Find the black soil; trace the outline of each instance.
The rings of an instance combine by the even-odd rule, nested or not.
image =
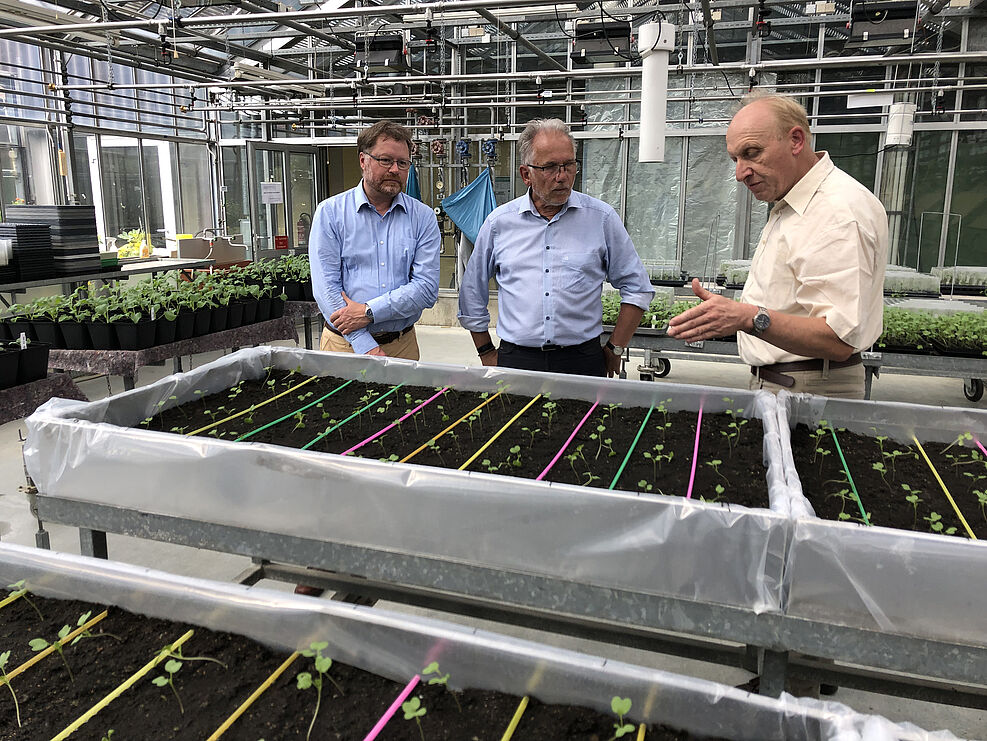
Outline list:
[[[692,475],[697,416],[696,412],[667,412],[662,402],[649,415],[647,408],[598,405],[572,399],[541,397],[534,399],[503,393],[481,393],[413,386],[396,387],[329,377],[310,378],[293,372],[273,370],[262,379],[242,382],[232,389],[171,408],[141,424],[149,429],[263,443],[419,464],[635,492],[687,496]],[[762,448],[762,425],[758,419],[745,419],[740,408],[725,413],[703,415],[691,497],[697,499],[766,508],[768,504]],[[445,429],[462,419],[451,431]]]
[[[861,435],[837,429],[836,436],[851,477],[872,525],[970,537],[917,445],[900,443],[889,438]],[[863,516],[850,487],[832,434],[827,427],[821,434],[800,424],[792,434],[794,458],[804,492],[818,516],[829,519],[862,522]],[[952,446],[936,443],[923,443],[922,447],[977,539],[987,538],[987,462],[972,439],[965,438]]]
[[[190,628],[195,634],[179,648],[185,659],[172,677],[176,695],[169,686],[155,686],[153,678],[165,675],[163,662],[74,733],[70,738],[100,741],[112,730],[111,741],[208,738],[249,695],[288,658],[288,652],[274,651],[243,637],[136,615],[110,608],[108,616],[91,629],[92,635],[64,648],[64,664],[56,652],[11,680],[20,709],[20,728],[9,688],[0,684],[0,740],[53,738]],[[453,693],[441,686],[422,684],[413,693],[427,710],[421,719],[422,731],[428,741],[496,741],[502,737],[520,700],[507,694],[471,690]],[[334,661],[327,674],[343,689],[341,693],[327,680],[323,682],[321,705],[310,738],[362,740],[405,686]],[[305,738],[315,709],[317,690],[297,688],[297,674],[307,671],[316,676],[313,658],[299,657],[221,738],[246,741]],[[5,670],[9,673],[34,655],[28,641],[41,636],[53,641],[64,624],[74,628],[82,613],[99,614],[104,608],[86,603],[31,598],[44,616],[41,620],[23,597],[0,609],[3,645],[11,654]],[[520,740],[603,741],[612,737],[615,718],[580,707],[548,706],[531,702],[513,738]],[[421,738],[417,725],[399,710],[378,737],[383,741],[414,741]],[[696,739],[690,734],[653,726],[645,735],[649,741]],[[194,657],[208,657],[223,663],[199,660]]]

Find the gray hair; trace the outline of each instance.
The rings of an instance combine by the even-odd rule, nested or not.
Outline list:
[[[555,133],[565,135],[573,146],[573,154],[575,158],[576,147],[574,139],[567,124],[561,120],[556,118],[550,119],[533,119],[527,123],[518,140],[518,148],[520,160],[520,164],[529,165],[533,147],[533,142],[537,135],[543,133]]]
[[[810,126],[806,110],[798,101],[791,97],[778,94],[761,89],[757,89],[744,95],[740,102],[740,107],[743,108],[754,103],[762,102],[769,106],[773,114],[778,136],[784,138],[793,127],[801,127],[807,136],[811,135]]]

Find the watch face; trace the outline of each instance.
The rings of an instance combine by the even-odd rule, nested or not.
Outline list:
[[[766,311],[762,309],[755,316],[753,322],[754,327],[757,331],[764,332],[770,325],[770,316]]]

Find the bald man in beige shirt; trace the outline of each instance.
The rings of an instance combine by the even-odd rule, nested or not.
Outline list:
[[[780,389],[846,398],[863,398],[865,373],[859,352],[871,346],[882,333],[884,272],[888,251],[887,211],[869,190],[834,165],[826,152],[812,152],[807,114],[797,102],[781,96],[763,95],[750,98],[732,120],[726,136],[728,154],[736,164],[736,179],[744,183],[758,200],[775,202],[756,250],[740,303],[706,291],[694,279],[693,290],[703,302],[671,320],[667,334],[691,342],[737,333],[739,356],[752,367],[751,388]]]

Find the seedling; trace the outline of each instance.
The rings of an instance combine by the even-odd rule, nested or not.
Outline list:
[[[956,533],[956,528],[954,527],[945,528],[941,515],[935,512],[931,512],[929,516],[923,518],[923,520],[927,521],[932,532],[952,535]]]
[[[100,741],[111,741],[111,738],[114,733],[114,729],[109,729],[105,735],[101,737]]]
[[[528,433],[530,438],[529,441],[529,450],[532,448],[534,439],[536,434],[540,432],[540,428],[536,428],[532,429],[528,427],[523,427],[521,431]]]
[[[71,630],[68,625],[64,625],[58,632],[58,639],[53,643],[49,643],[45,638],[35,638],[29,641],[29,645],[33,651],[39,652],[44,650],[50,646],[53,646],[61,658],[69,674],[71,682],[74,682],[74,676],[64,656],[63,647],[64,649],[64,640]]]
[[[705,462],[705,465],[712,467],[716,474],[725,481],[729,484],[729,480],[719,472],[718,468],[723,462],[719,459],[714,459],[709,461]]]
[[[954,446],[958,445],[963,448],[965,441],[972,440],[972,433],[966,432],[967,433],[962,433],[952,442],[945,448],[943,449],[942,454],[944,454]]]
[[[421,671],[421,676],[425,677],[431,674],[436,674],[436,676],[428,680],[428,685],[443,685],[453,698],[456,703],[460,713],[462,713],[462,708],[456,695],[447,685],[450,675],[449,673],[442,674],[438,662],[432,662]]]
[[[422,706],[421,699],[416,696],[405,702],[401,706],[405,720],[414,720],[417,724],[421,739],[425,741],[424,733],[421,724],[420,718],[426,714],[426,708]]]
[[[44,620],[43,616],[36,604],[28,596],[28,591],[25,586],[25,580],[22,579],[14,583],[7,585],[7,589],[14,590],[8,595],[12,597],[20,593],[20,598],[24,599],[34,610],[38,616],[40,620]]]
[[[742,417],[744,410],[742,407],[737,409],[726,409],[725,413],[730,416],[732,421],[728,425],[728,431],[721,431],[721,434],[727,437],[728,449],[731,455],[734,447],[739,443],[741,428],[748,423],[747,419]],[[734,400],[724,396],[723,401],[730,403]]]
[[[901,484],[901,488],[909,494],[904,499],[913,506],[913,530],[917,523],[917,508],[919,503],[924,501],[918,496],[922,491],[913,489],[907,484]]]
[[[987,521],[987,510],[984,508],[987,507],[987,492],[979,490],[974,490],[973,493],[977,498],[981,508],[983,518]]]
[[[441,448],[434,437],[433,439],[429,440],[427,444],[429,449],[436,454],[440,461],[443,466],[445,466],[444,460],[441,454]]]
[[[615,732],[609,741],[614,741],[634,732],[635,728],[633,724],[624,722],[624,718],[630,711],[632,704],[631,698],[622,698],[618,696],[614,696],[611,701],[611,708],[613,712],[618,718],[618,722],[613,724]]]
[[[317,688],[317,699],[314,713],[305,738],[309,739],[320,708],[321,700],[321,692],[324,679],[328,679],[340,693],[344,694],[342,687],[327,673],[333,664],[331,658],[322,655],[322,651],[328,647],[328,642],[312,642],[309,648],[301,651],[301,655],[314,660],[314,665],[318,676],[314,677],[310,672],[299,673],[296,677],[296,685],[299,690],[306,690],[312,687]]]
[[[541,416],[547,419],[548,428],[549,434],[551,431],[552,422],[558,410],[557,403],[550,400],[544,403],[542,409],[543,410]]]
[[[638,488],[643,491],[648,492],[652,491],[653,487],[650,483],[643,479],[637,483]]]
[[[304,412],[298,411],[292,416],[296,421],[296,423],[292,430],[304,429],[306,425],[305,425],[304,421],[306,416]]]
[[[10,692],[14,702],[18,728],[22,726],[19,711],[19,706],[17,697],[9,681],[5,668],[9,660],[11,650],[0,653],[0,678],[7,687]]]
[[[152,684],[159,687],[169,686],[170,687],[178,702],[181,714],[184,714],[184,707],[178,692],[174,684],[174,676],[181,668],[184,663],[176,659],[170,659],[163,665],[167,676],[160,676],[156,677],[152,680]]]
[[[883,462],[876,462],[872,464],[872,469],[879,472],[884,482],[890,489],[891,487],[887,480],[886,476],[888,472]]]

